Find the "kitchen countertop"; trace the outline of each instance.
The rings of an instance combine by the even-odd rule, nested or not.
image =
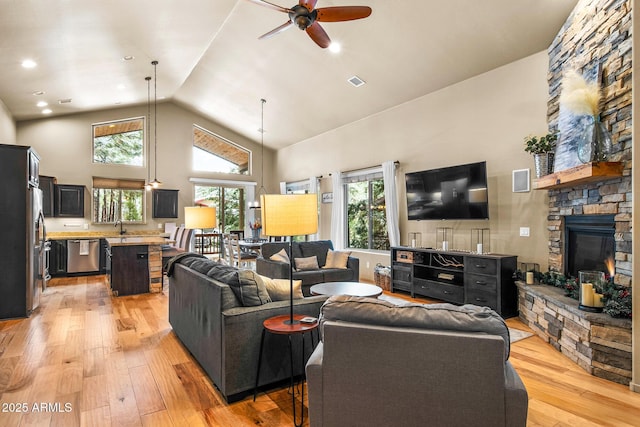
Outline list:
[[[119,237],[105,238],[110,246],[122,246],[145,245],[161,245],[166,243],[167,241],[164,237],[156,236],[141,236],[137,237],[128,235],[123,237]]]
[[[75,231],[71,232],[67,231],[56,232],[52,231],[47,233],[47,238],[50,240],[83,239],[108,238],[119,238],[121,236],[117,230],[111,231]],[[156,230],[134,230],[136,231],[127,232],[123,237],[159,237],[163,238],[169,234],[161,233]]]

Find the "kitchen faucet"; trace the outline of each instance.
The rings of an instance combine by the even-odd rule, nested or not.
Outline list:
[[[117,227],[119,223],[120,225],[120,235],[124,235],[126,232],[126,230],[123,230],[123,222],[121,220],[117,220],[114,225],[114,227]]]

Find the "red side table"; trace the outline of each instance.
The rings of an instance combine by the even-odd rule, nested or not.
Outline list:
[[[304,384],[302,388],[301,403],[301,417],[300,424],[296,423],[296,411],[294,387],[294,374],[293,355],[292,336],[297,335],[301,335],[302,339],[302,352],[303,382],[304,380],[305,352],[304,351],[304,334],[308,332],[312,332],[318,328],[317,318],[313,323],[304,323],[299,320],[310,317],[305,315],[293,314],[294,323],[289,325],[290,315],[280,315],[269,318],[264,321],[259,353],[259,357],[254,390],[254,402],[256,398],[263,351],[265,332],[281,335],[287,335],[289,344],[290,362],[291,375],[290,384],[292,392],[293,420],[296,427],[302,426],[304,419]],[[312,336],[312,346],[313,344],[313,333]]]

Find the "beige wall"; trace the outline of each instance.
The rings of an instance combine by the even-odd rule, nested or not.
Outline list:
[[[127,226],[129,230],[155,228],[167,221],[184,223],[183,207],[193,205],[193,185],[188,178],[227,179],[257,182],[260,178],[260,145],[241,136],[233,133],[194,113],[170,102],[158,104],[158,171],[157,178],[164,183],[162,188],[179,189],[180,217],[174,220],[152,218],[150,205],[151,195],[147,195],[147,224],[138,226]],[[91,124],[146,115],[146,104],[141,106],[108,110],[22,122],[17,122],[17,139],[20,145],[32,145],[41,156],[41,175],[56,176],[58,183],[85,185],[90,190],[93,176],[121,178],[146,179],[147,169],[139,167],[92,164]],[[253,176],[229,175],[191,171],[192,124],[199,125],[253,151]],[[46,220],[49,230],[58,231],[62,230],[75,231],[80,229],[68,226],[87,223],[91,229],[104,229],[113,226],[99,226],[90,224],[91,207],[89,193],[86,192],[85,219],[61,219],[53,218]],[[273,163],[273,151],[265,149],[265,165]],[[265,166],[265,181],[270,178],[270,169]],[[150,176],[154,179],[153,169]]]
[[[331,191],[330,172],[350,170],[379,164],[387,160],[399,160],[400,164],[397,182],[400,190],[400,227],[402,243],[406,243],[408,231],[422,232],[423,246],[435,246],[436,227],[446,226],[454,229],[454,249],[469,249],[471,228],[491,228],[490,250],[494,252],[517,255],[519,261],[539,262],[543,271],[547,269],[548,241],[547,220],[548,200],[547,191],[512,193],[512,169],[533,168],[533,158],[523,151],[523,138],[530,133],[541,134],[547,133],[547,52],[541,52],[529,57],[425,96],[278,151],[276,159],[277,181],[295,181],[314,175],[322,175],[321,192]],[[490,204],[490,221],[407,221],[403,173],[482,160],[487,160]],[[371,278],[376,261],[389,265],[389,253],[358,253],[361,263],[361,278]],[[331,204],[321,205],[321,238],[330,238]],[[519,237],[519,227],[530,227],[531,237]]]
[[[0,144],[16,144],[16,126],[12,116],[9,111],[6,107],[2,100],[0,100]]]

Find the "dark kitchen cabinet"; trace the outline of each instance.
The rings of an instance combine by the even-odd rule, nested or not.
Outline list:
[[[67,272],[67,240],[52,240],[49,255],[49,272],[52,277],[62,277],[66,276]]]
[[[99,266],[101,275],[102,274],[107,274],[108,268],[108,258],[109,246],[107,240],[101,237],[100,242],[100,259]]]
[[[144,245],[134,245],[130,246],[112,246],[109,248],[110,252],[110,282],[111,288],[115,296],[119,296],[146,293],[150,292],[149,291],[148,246]]]
[[[154,189],[152,193],[153,218],[178,218],[178,190],[162,189]]]
[[[42,210],[45,217],[54,217],[54,199],[56,179],[55,177],[45,176],[40,175],[39,178],[39,187],[43,193],[43,206]]]
[[[84,217],[84,204],[85,186],[77,185],[57,184],[59,185],[55,185],[55,217]]]

